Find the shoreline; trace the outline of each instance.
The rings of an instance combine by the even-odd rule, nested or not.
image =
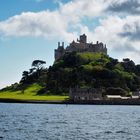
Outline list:
[[[65,104],[64,101],[58,100],[29,100],[15,99],[10,99],[6,98],[8,99],[5,98],[1,98],[0,101],[0,103],[23,103],[27,104],[25,103],[36,104]]]
[[[27,100],[15,99],[1,98],[0,101],[0,103],[23,103],[27,104],[25,103],[30,104],[64,104],[69,105],[67,104],[71,105],[69,104],[76,105],[140,105],[140,99],[129,99],[121,100],[123,99],[112,100],[114,99],[110,100],[100,100],[84,101],[74,101],[76,102],[69,100]]]

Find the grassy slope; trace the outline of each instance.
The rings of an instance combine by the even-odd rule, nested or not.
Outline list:
[[[26,89],[23,94],[22,90],[21,92],[19,89],[18,91],[14,91],[10,90],[0,91],[0,99],[13,99],[28,100],[47,100],[51,101],[56,100],[60,100],[58,101],[64,100],[68,98],[68,96],[62,96],[54,95],[50,96],[52,95],[47,96],[49,95],[44,95],[42,96],[36,95],[37,91],[41,88],[38,84],[33,84],[27,88]]]
[[[94,53],[90,52],[87,52],[83,53],[78,53],[79,56],[85,60],[90,60],[91,61],[96,60],[101,58],[103,54],[101,53]]]
[[[1,98],[10,99],[14,99],[31,100],[64,100],[68,98],[68,96],[52,95],[40,95],[42,96],[36,95],[37,93],[42,87],[40,86],[36,83],[28,87],[26,87],[25,91],[24,89],[24,94],[21,90],[17,90],[13,91],[8,88],[6,89],[8,90],[0,91],[0,100]],[[94,65],[96,66],[94,68],[97,67],[97,69],[104,67],[98,62],[99,59],[100,61],[100,59],[104,61],[103,63],[105,64],[105,63],[109,62],[109,57],[101,53],[94,53],[94,54],[90,52],[85,52],[87,53],[77,53],[77,54],[80,58],[81,64],[85,69],[89,69],[91,68],[92,70]],[[95,62],[100,64],[94,64],[92,63],[96,63]]]

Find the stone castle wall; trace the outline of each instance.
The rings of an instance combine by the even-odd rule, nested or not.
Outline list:
[[[69,93],[70,100],[77,101],[84,100],[88,101],[93,100],[98,100],[102,99],[102,91],[100,89],[90,88],[70,88]]]
[[[100,43],[99,44],[98,40],[96,44],[91,43],[87,43],[87,37],[85,34],[81,35],[79,41],[77,38],[77,42],[73,41],[74,42],[70,43],[70,45],[65,48],[64,47],[64,41],[61,46],[59,41],[58,43],[58,47],[59,48],[55,49],[55,60],[57,60],[63,56],[66,52],[74,52],[72,51],[79,52],[92,52],[96,53],[97,52],[101,52],[107,54],[107,50],[106,45],[105,46],[102,42]]]

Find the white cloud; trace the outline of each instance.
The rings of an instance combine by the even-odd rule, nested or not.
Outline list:
[[[99,16],[100,14],[103,10],[104,8],[105,10],[105,2],[104,4],[103,0],[97,0],[99,1],[93,0],[74,0],[76,1],[72,1],[66,4],[61,5],[60,9],[60,13],[64,15],[65,17],[66,15],[68,19],[72,19],[70,17],[74,18],[73,22],[74,21],[78,21],[85,16],[92,18],[96,16]]]
[[[119,14],[115,16],[116,13],[109,13],[107,10],[109,6],[113,3],[117,2],[118,6],[119,5],[123,4],[130,0],[127,0],[89,0],[74,0],[64,4],[61,2],[59,2],[59,8],[54,11],[43,11],[35,13],[33,12],[28,12],[17,15],[6,20],[0,22],[0,36],[19,36],[17,37],[24,36],[28,36],[43,37],[53,39],[55,38],[68,41],[69,42],[74,39],[76,39],[79,33],[85,33],[88,35],[89,41],[94,41],[98,40],[103,42],[107,44],[109,52],[118,54],[118,58],[122,59],[124,57],[129,57],[137,56],[133,58],[136,62],[140,62],[138,55],[138,52],[140,52],[140,48],[137,47],[140,45],[140,40],[131,40],[134,39],[129,36],[122,36],[120,35],[126,32],[126,25],[130,25],[128,26],[132,28],[127,28],[128,31],[131,32],[131,37],[133,32],[135,36],[136,36],[137,28],[134,27],[135,23],[140,24],[140,17],[135,15],[126,14],[127,11],[125,11],[125,15],[121,16],[121,18]],[[82,19],[85,17],[95,20],[97,16],[99,19],[99,25],[93,30],[89,29],[88,25],[82,23]]]
[[[140,60],[138,56],[140,54],[140,50],[139,45],[140,47],[140,41],[138,40],[132,40],[127,37],[123,37],[119,34],[123,32],[124,32],[124,28],[126,24],[130,24],[132,29],[131,28],[130,30],[137,31],[133,29],[136,29],[132,26],[136,24],[133,23],[139,23],[140,21],[140,17],[136,16],[128,16],[124,18],[121,18],[117,16],[109,16],[109,17],[105,19],[100,21],[100,26],[97,27],[94,32],[88,30],[88,28],[84,28],[86,29],[85,32],[90,35],[90,38],[92,38],[96,40],[99,40],[107,44],[107,45],[109,52],[116,53],[118,54],[118,59],[122,59],[124,57],[129,57],[134,59],[136,61],[134,62],[140,63]],[[133,57],[134,55],[135,53],[137,57]]]
[[[114,2],[113,0],[109,6],[108,6],[107,10],[113,12],[121,13],[126,14],[124,13],[129,14],[127,13],[132,14],[136,14],[137,15],[138,14],[139,16],[140,12],[140,1],[138,0],[114,0]]]
[[[64,36],[67,40],[67,38],[71,38],[71,33],[68,33],[67,30],[67,26],[68,26],[66,22],[62,22],[62,19],[60,14],[56,11],[52,12],[48,11],[44,11],[37,13],[29,12],[23,13],[20,15],[19,15],[12,17],[5,21],[1,22],[0,23],[0,34],[6,36],[18,36],[16,37],[25,36],[33,36],[38,37],[36,36],[41,36],[49,38],[55,38],[53,37]]]
[[[73,33],[73,27],[75,30],[76,25],[81,24],[82,17],[83,19],[85,15],[86,16],[92,18],[96,15],[97,16],[101,12],[103,8],[102,9],[101,2],[104,0],[99,0],[98,2],[94,0],[86,0],[88,1],[82,0],[75,0],[69,2],[65,4],[60,3],[60,8],[54,11],[48,11],[50,10],[38,12],[37,13],[31,12],[22,13],[22,14],[14,16],[4,21],[0,21],[0,35],[3,36],[19,36],[17,37],[24,36],[33,36],[38,37],[36,36],[41,36],[49,38],[57,37],[61,37],[66,40],[69,41],[74,37],[77,35],[77,31]],[[95,8],[92,7],[94,6]]]

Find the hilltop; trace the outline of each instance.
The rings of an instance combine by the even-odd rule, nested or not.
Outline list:
[[[58,48],[54,51],[55,60],[54,64],[48,68],[44,68],[43,66],[46,62],[42,60],[34,60],[29,70],[23,72],[22,77],[19,83],[16,83],[10,86],[5,88],[0,91],[1,95],[9,95],[13,94],[20,95],[40,96],[57,95],[68,95],[70,88],[74,88],[76,87],[89,89],[90,88],[99,89],[102,91],[102,95],[111,94],[118,94],[124,96],[131,96],[131,91],[140,91],[140,65],[136,65],[133,61],[128,58],[124,58],[122,62],[120,62],[116,59],[112,58],[107,54],[107,50],[106,45],[101,42],[99,44],[98,40],[95,44],[87,42],[87,36],[83,33],[76,42],[74,40],[64,49],[64,41],[61,46],[59,41],[58,44]]]
[[[109,90],[109,88],[119,88],[123,90],[126,94],[139,89],[140,87],[140,65],[135,65],[135,63],[131,60],[127,58],[128,59],[123,59],[123,62],[120,62],[116,59],[114,59],[103,53],[99,53],[85,52],[79,53],[73,52],[71,53],[66,53],[62,58],[55,62],[53,66],[51,66],[48,70],[48,76],[47,89],[51,91],[52,92],[64,93],[68,93],[69,87],[76,87],[76,86],[80,87],[97,88],[101,88],[105,90],[105,92]]]
[[[136,65],[133,61],[127,58],[120,62],[116,59],[110,57],[106,54],[102,53],[82,52],[83,53],[77,52],[66,52],[62,57],[55,61],[53,65],[48,68],[43,68],[44,61],[36,60],[41,63],[37,63],[28,71],[24,71],[20,82],[12,85],[1,90],[0,93],[13,93],[26,95],[32,93],[33,96],[38,95],[68,95],[69,89],[70,87],[74,87],[79,86],[77,87],[99,88],[103,89],[105,94],[110,92],[115,94],[117,88],[117,94],[130,95],[131,91],[135,91],[140,89],[140,65]]]

